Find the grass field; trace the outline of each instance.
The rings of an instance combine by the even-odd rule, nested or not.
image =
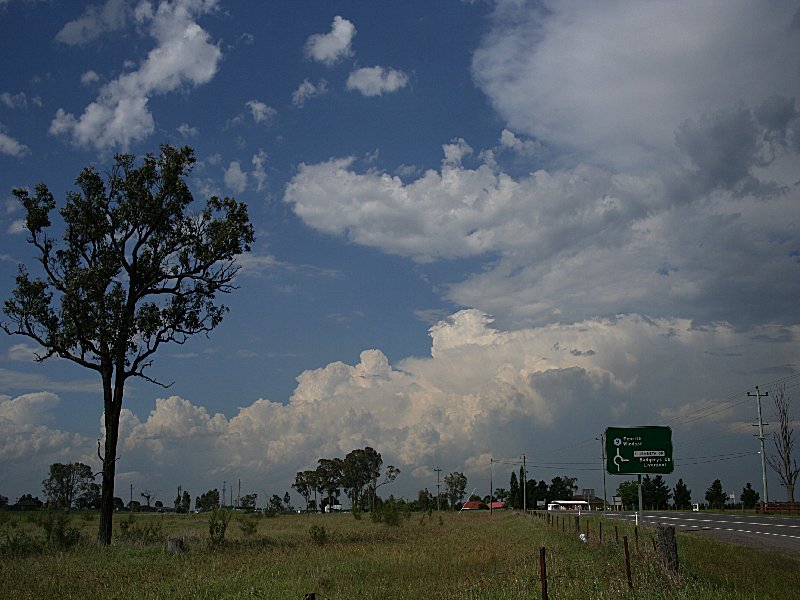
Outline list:
[[[404,598],[415,599],[462,598],[507,600],[541,598],[540,547],[546,547],[548,598],[664,598],[744,598],[785,600],[800,589],[800,558],[757,551],[679,534],[680,582],[673,582],[663,571],[652,547],[653,530],[639,528],[637,550],[633,529],[618,529],[620,543],[615,543],[613,522],[603,522],[600,542],[600,518],[589,518],[589,543],[539,519],[510,513],[466,512],[402,516],[399,527],[371,521],[368,515],[358,519],[351,515],[283,515],[273,518],[232,515],[222,544],[211,544],[208,515],[144,515],[115,517],[115,545],[104,549],[94,544],[98,516],[72,514],[60,529],[78,529],[81,538],[67,550],[56,550],[59,541],[50,522],[51,541],[45,542],[45,530],[31,514],[5,513],[0,524],[0,585],[4,599],[41,598],[147,598],[160,599],[249,598],[302,599],[307,592],[329,600]],[[621,539],[628,535],[632,567],[633,591],[629,590]],[[188,550],[179,554],[166,553],[166,539],[177,537],[184,538]],[[588,520],[584,515],[580,524],[583,531]]]

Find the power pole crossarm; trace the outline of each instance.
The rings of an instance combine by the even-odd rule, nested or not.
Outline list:
[[[757,437],[759,438],[761,459],[762,475],[762,486],[764,497],[765,504],[769,501],[768,492],[765,451],[764,442],[764,425],[762,414],[761,398],[769,396],[768,392],[761,393],[758,386],[755,386],[756,393],[747,392],[748,397],[757,397],[758,421],[759,433]]]

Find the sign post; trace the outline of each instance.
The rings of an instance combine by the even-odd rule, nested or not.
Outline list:
[[[609,427],[605,430],[606,469],[609,474],[616,475],[638,475],[639,491],[639,507],[642,511],[641,475],[668,474],[673,472],[674,468],[671,428],[658,426],[644,426],[627,428]]]

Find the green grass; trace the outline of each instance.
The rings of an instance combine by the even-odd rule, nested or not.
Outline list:
[[[539,548],[546,547],[549,597],[557,598],[731,598],[786,599],[788,591],[800,589],[800,558],[730,546],[680,533],[678,539],[681,570],[681,584],[675,585],[662,571],[652,547],[652,530],[639,528],[639,548],[635,549],[633,528],[618,524],[620,537],[628,535],[632,559],[634,591],[628,589],[622,545],[614,542],[614,523],[604,522],[602,544],[598,538],[600,520],[589,518],[589,543],[541,520],[508,513],[482,513],[411,515],[397,528],[374,522],[367,516],[358,520],[349,515],[288,515],[258,519],[256,528],[238,526],[239,514],[230,520],[223,547],[209,548],[208,515],[137,515],[128,527],[127,542],[120,533],[126,515],[115,518],[115,544],[107,549],[93,544],[98,520],[73,514],[70,525],[82,531],[81,543],[64,552],[47,547],[11,555],[6,536],[41,538],[41,528],[23,514],[13,514],[0,524],[0,577],[4,599],[29,598],[247,598],[300,599],[308,591],[332,600],[382,598],[465,598],[506,600],[540,598]],[[186,538],[189,552],[174,556],[166,553],[164,539],[178,536]],[[588,520],[582,516],[582,532]]]

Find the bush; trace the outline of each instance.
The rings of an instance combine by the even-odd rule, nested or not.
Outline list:
[[[249,537],[253,535],[257,532],[258,521],[258,517],[254,516],[240,516],[238,520],[239,527],[241,531],[244,536]]]
[[[77,528],[69,526],[70,518],[68,512],[64,510],[54,511],[49,510],[43,514],[39,524],[45,532],[45,541],[47,545],[59,550],[66,550],[77,544],[80,539],[80,534]]]
[[[163,541],[163,535],[162,526],[160,521],[155,521],[148,524],[137,524],[133,514],[129,514],[127,520],[119,522],[119,531],[118,540],[126,542],[148,545]]]
[[[311,538],[313,542],[320,546],[326,544],[329,538],[328,534],[324,527],[325,526],[317,526],[315,525],[310,528],[309,533]]]
[[[378,523],[382,522],[389,526],[398,527],[401,525],[401,512],[398,508],[397,503],[391,501],[387,501],[370,513],[373,522]]]
[[[226,531],[230,518],[230,513],[224,509],[218,508],[214,508],[211,513],[208,524],[210,537],[209,544],[212,548],[220,547],[224,544]]]
[[[28,534],[22,529],[13,533],[8,531],[5,532],[5,539],[0,541],[0,556],[17,557],[23,557],[35,554],[41,554],[44,548],[41,540]]]

